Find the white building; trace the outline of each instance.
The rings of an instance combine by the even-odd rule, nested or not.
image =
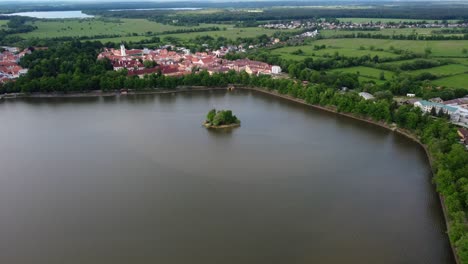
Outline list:
[[[411,93],[407,93],[407,95],[405,96],[412,98],[416,96],[415,94]]]
[[[372,94],[365,92],[360,92],[359,95],[360,96],[364,98],[365,100],[369,100],[374,99],[374,96]]]
[[[282,70],[280,66],[275,66],[277,65],[271,67],[273,68],[271,70],[273,75],[274,74],[279,74],[283,71]]]
[[[121,56],[126,56],[126,50],[124,44],[121,44],[120,46],[121,52]]]

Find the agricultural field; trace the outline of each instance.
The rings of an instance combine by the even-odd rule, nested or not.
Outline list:
[[[423,56],[428,48],[430,52],[425,60],[435,62],[440,61],[449,62],[449,64],[431,68],[408,71],[404,71],[397,69],[404,63],[411,63],[422,58],[414,59],[399,60],[383,63],[381,65],[392,65],[396,72],[384,70],[370,66],[363,66],[333,69],[329,71],[338,71],[350,73],[359,73],[359,81],[373,81],[377,83],[383,83],[381,73],[386,80],[390,79],[401,72],[408,73],[415,76],[424,73],[430,73],[438,78],[431,83],[442,86],[457,88],[468,88],[468,55],[466,51],[468,48],[468,41],[451,40],[437,41],[426,41],[379,39],[362,39],[358,38],[348,39],[331,38],[312,41],[305,45],[297,46],[284,47],[272,50],[271,53],[278,55],[285,59],[299,61],[309,57],[315,59],[323,57],[339,55],[346,57],[357,57],[368,55],[372,57],[376,55],[381,59],[386,58],[399,58],[394,50],[407,50]],[[326,47],[316,50],[315,46],[324,46]]]
[[[433,84],[448,87],[459,88],[463,88],[468,89],[468,74],[458,74],[460,75],[456,75],[448,77],[438,79],[432,82]]]
[[[166,34],[156,35],[163,40],[168,37],[174,38],[178,39],[183,42],[201,36],[210,36],[214,38],[223,37],[227,39],[234,40],[238,38],[247,38],[259,36],[263,34],[270,36],[274,34],[277,30],[252,27],[244,28],[235,28],[224,25],[219,25],[221,30],[217,31],[208,31],[200,32],[182,33]],[[122,41],[134,41],[132,42],[139,41],[145,39],[149,39],[152,37],[138,36],[124,36],[126,37],[112,38],[100,38],[95,40],[103,42],[113,42],[118,43]]]
[[[380,35],[390,36],[397,35],[432,35],[434,30],[439,30],[441,29],[427,28],[409,28],[395,29],[388,28],[372,31],[361,31],[339,30],[324,30],[320,31],[321,36],[328,38],[344,35],[363,33],[363,34]],[[441,34],[444,36],[461,36],[464,34]]]
[[[316,57],[333,56],[337,54],[341,56],[350,57],[358,57],[368,55],[372,57],[377,55],[381,58],[394,58],[399,56],[396,54],[384,51],[379,51],[367,49],[367,50],[356,49],[344,47],[328,46],[324,49],[314,50],[314,45],[304,45],[302,46],[286,47],[273,50],[271,54],[276,54],[281,56],[286,59],[301,60],[307,57]],[[299,50],[303,52],[300,54],[296,54]],[[316,41],[311,44],[317,43]]]
[[[356,39],[324,39],[315,41],[311,43],[311,46],[316,45],[322,45],[331,46],[336,48],[351,49],[359,50],[361,47],[366,49],[377,48],[381,48],[388,51],[393,47],[396,49],[407,50],[420,54],[424,54],[427,47],[431,50],[431,56],[436,57],[464,57],[468,58],[468,54],[463,54],[463,49],[468,49],[468,40],[458,40],[436,41],[397,40],[385,39]]]
[[[460,74],[464,73],[468,73],[468,66],[459,64],[448,64],[450,65],[445,65],[437,67],[435,67],[427,69],[423,69],[412,71],[407,72],[414,75],[417,75],[423,73],[430,73],[437,76],[441,77],[442,76],[448,76]]]
[[[168,36],[178,38],[182,40],[187,40],[195,38],[198,36],[204,36],[208,35],[214,38],[220,37],[224,37],[228,39],[247,38],[255,37],[260,35],[265,34],[269,36],[273,35],[277,30],[273,29],[269,29],[254,27],[238,28],[234,28],[228,25],[221,25],[219,26],[222,30],[218,31],[196,32],[187,33],[181,34],[171,34],[161,35],[161,37],[166,37]],[[288,31],[294,31],[293,29]]]
[[[356,66],[358,67],[354,67],[342,68],[334,69],[331,71],[337,72],[350,73],[354,73],[359,75],[360,76],[368,78],[366,79],[380,80],[380,77],[383,72],[384,76],[384,79],[391,79],[395,74],[394,72],[378,69],[369,67],[361,66]]]
[[[43,38],[66,37],[70,37],[93,36],[109,34],[122,35],[137,33],[135,34],[144,34],[148,32],[156,33],[160,32],[184,29],[206,27],[218,26],[221,28],[223,26],[212,24],[201,24],[198,26],[189,27],[166,25],[154,22],[144,19],[122,19],[118,20],[84,19],[65,19],[63,20],[41,20],[33,22],[33,25],[37,26],[38,29],[28,33],[16,34],[19,36],[25,38]]]

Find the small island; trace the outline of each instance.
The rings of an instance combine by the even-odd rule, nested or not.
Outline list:
[[[203,125],[208,128],[220,129],[221,128],[229,128],[236,127],[240,126],[240,120],[234,115],[233,115],[231,110],[222,110],[216,111],[216,109],[211,109],[208,113],[206,117],[206,120]]]

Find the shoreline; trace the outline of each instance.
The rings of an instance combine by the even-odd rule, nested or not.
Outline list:
[[[431,182],[434,175],[433,158],[428,149],[426,145],[421,142],[418,137],[414,135],[410,132],[400,128],[394,127],[384,123],[378,122],[353,115],[352,114],[339,112],[334,109],[321,106],[317,105],[307,104],[304,100],[292,97],[288,95],[279,94],[279,93],[260,88],[238,87],[238,89],[251,90],[259,92],[281,98],[315,108],[321,110],[325,111],[368,123],[384,128],[397,133],[413,141],[420,145],[423,149],[425,153],[431,169],[431,176],[432,174]],[[456,249],[448,236],[448,232],[451,227],[450,225],[445,202],[444,197],[434,189],[434,190],[438,195],[445,222],[447,239],[448,239],[454,258],[456,264],[460,264],[461,263],[458,255]]]
[[[84,93],[79,93],[59,94],[55,93],[51,94],[42,93],[34,94],[8,94],[0,95],[0,101],[1,99],[36,98],[75,98],[98,97],[112,97],[132,95],[168,94],[175,93],[180,93],[196,91],[201,91],[224,90],[229,91],[233,89],[226,87],[180,86],[172,90],[167,89],[140,91],[128,91],[127,93],[123,94],[117,91],[111,92],[96,91]],[[301,99],[295,98],[288,95],[280,94],[278,92],[256,87],[252,87],[236,86],[235,89],[250,91],[254,91],[291,101],[320,110],[372,124],[399,134],[415,142],[421,146],[425,153],[431,169],[432,180],[434,176],[433,158],[426,145],[421,142],[419,138],[407,130],[399,128],[395,126],[354,115],[350,113],[339,112],[333,108],[310,104]],[[447,238],[451,247],[455,262],[457,264],[461,263],[455,247],[448,236],[448,232],[451,228],[448,216],[444,197],[434,189],[439,198],[445,222]],[[237,127],[241,125],[239,124],[215,127],[209,127],[204,124],[202,125],[208,128],[216,129]]]
[[[226,129],[240,127],[240,123],[231,124],[227,125],[222,125],[218,126],[210,125],[206,123],[202,123],[204,124],[202,125],[208,129]]]
[[[7,100],[11,99],[28,98],[78,98],[101,97],[114,97],[131,95],[139,95],[162,94],[181,93],[185,92],[200,91],[223,90],[228,90],[228,87],[210,87],[194,86],[192,87],[186,86],[178,88],[172,89],[158,89],[138,91],[129,91],[125,93],[122,93],[118,91],[108,92],[103,92],[98,90],[89,92],[57,93],[38,93],[28,94],[20,93],[4,94],[0,94],[0,100],[3,99]]]

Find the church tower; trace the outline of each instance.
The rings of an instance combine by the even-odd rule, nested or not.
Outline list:
[[[126,56],[126,50],[124,44],[121,44],[120,46],[121,52],[121,56]]]

